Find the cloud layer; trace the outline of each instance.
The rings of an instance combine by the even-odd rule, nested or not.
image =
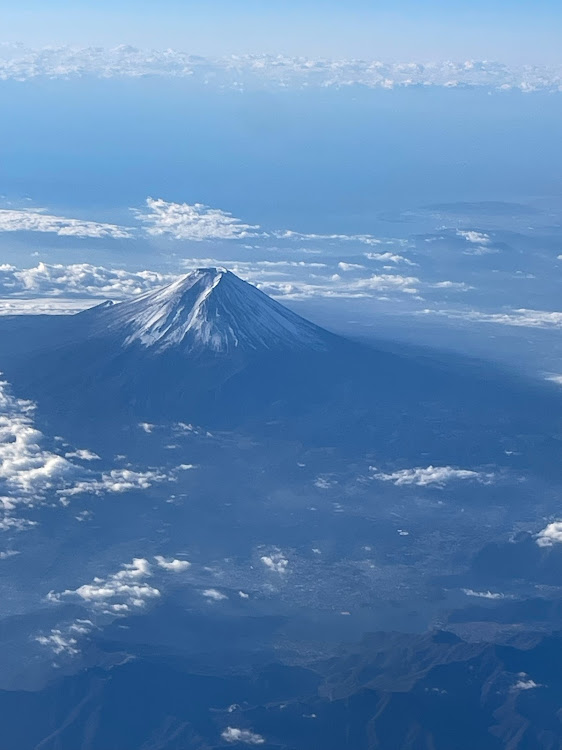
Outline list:
[[[39,262],[37,266],[22,269],[8,264],[0,265],[0,294],[22,298],[44,296],[84,297],[122,299],[145,292],[174,280],[178,276],[148,270],[132,271],[108,268],[85,263],[64,265]]]
[[[447,88],[472,87],[499,90],[517,89],[524,92],[541,91],[560,91],[562,87],[562,66],[510,65],[488,61],[387,62],[375,60],[341,59],[337,60],[265,55],[251,55],[216,58],[205,58],[174,50],[141,50],[124,44],[112,49],[84,47],[55,46],[33,49],[18,45],[3,45],[0,57],[0,80],[27,80],[41,78],[129,77],[159,76],[189,79],[190,84],[235,89],[255,88],[268,89],[337,88],[355,86],[385,89],[397,87],[432,86]]]

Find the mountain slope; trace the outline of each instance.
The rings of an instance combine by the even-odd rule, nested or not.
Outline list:
[[[90,313],[94,334],[107,332],[123,337],[124,346],[138,345],[159,352],[171,349],[187,354],[202,352],[228,353],[238,349],[249,351],[272,350],[326,349],[328,336],[326,332],[292,312],[224,268],[202,268],[193,272],[164,288],[143,295],[114,307],[106,307]]]

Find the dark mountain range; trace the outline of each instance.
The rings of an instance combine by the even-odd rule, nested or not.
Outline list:
[[[114,651],[118,644],[102,644],[104,666],[86,669],[79,675],[58,678],[42,691],[30,693],[0,691],[5,750],[77,748],[88,750],[209,750],[229,746],[258,746],[268,750],[309,750],[318,746],[327,750],[515,750],[559,750],[562,746],[562,720],[559,702],[562,685],[559,667],[560,636],[529,635],[525,643],[504,646],[465,642],[450,633],[436,632],[422,636],[392,633],[368,635],[360,646],[327,660],[298,665],[248,661],[245,669],[207,667],[143,647],[129,648],[127,653]],[[21,722],[22,712],[34,721]]]

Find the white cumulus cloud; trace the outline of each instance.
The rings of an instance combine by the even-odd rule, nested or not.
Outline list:
[[[146,211],[134,210],[135,215],[147,228],[148,234],[155,236],[166,235],[178,240],[204,241],[209,240],[232,240],[248,238],[258,234],[259,226],[246,224],[229,213],[219,209],[215,209],[200,203],[193,204],[168,202],[162,199],[148,198],[146,202]]]
[[[152,577],[152,569],[150,563],[144,558],[134,558],[132,562],[124,565],[119,571],[104,578],[95,577],[91,583],[81,585],[76,590],[68,589],[59,593],[50,592],[48,596],[49,601],[58,602],[65,600],[72,600],[79,601],[95,610],[107,613],[118,614],[125,614],[145,606],[147,601],[160,597],[160,590],[147,583],[146,579]]]
[[[558,543],[562,543],[562,521],[556,521],[550,523],[543,529],[539,532],[536,538],[536,543],[541,547],[550,547]]]
[[[488,234],[472,230],[457,230],[457,235],[465,239],[468,243],[480,245],[485,245],[490,244],[491,240]]]
[[[49,490],[56,488],[70,480],[76,472],[76,467],[67,459],[47,447],[45,437],[34,425],[35,406],[32,402],[14,397],[5,381],[0,381],[0,505],[9,512],[20,502],[31,505],[41,501]]]
[[[241,743],[251,745],[257,745],[264,744],[265,740],[262,736],[249,730],[231,727],[227,727],[221,734],[222,739],[229,743]]]
[[[261,561],[267,569],[280,575],[282,575],[286,573],[288,569],[289,563],[288,559],[279,551],[275,551],[267,555],[263,555],[260,559]]]
[[[532,679],[525,673],[521,672],[518,676],[518,681],[513,685],[512,690],[515,691],[524,691],[539,688],[544,686]]]
[[[185,560],[176,559],[174,558],[168,559],[162,556],[155,556],[156,564],[161,568],[168,571],[175,572],[182,572],[188,569],[191,565],[191,563]]]

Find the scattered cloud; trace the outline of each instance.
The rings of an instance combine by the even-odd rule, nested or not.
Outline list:
[[[17,513],[23,508],[32,508],[45,502],[68,504],[71,497],[82,494],[100,495],[148,489],[155,483],[176,481],[178,473],[197,468],[190,464],[181,464],[171,469],[153,469],[139,471],[129,468],[114,468],[107,471],[94,471],[86,465],[100,458],[88,449],[68,450],[62,456],[55,441],[50,441],[35,427],[34,418],[36,407],[33,402],[14,397],[6,381],[0,381],[0,530],[21,530],[35,523]]]
[[[69,588],[59,592],[50,591],[45,599],[52,603],[75,602],[85,607],[98,617],[104,616],[114,618],[141,611],[150,603],[158,600],[161,596],[162,587],[165,587],[168,575],[185,571],[190,567],[190,562],[156,554],[154,566],[147,558],[141,557],[133,558],[132,562],[121,565],[120,569],[107,575],[94,577],[91,582],[81,585],[74,589]],[[87,619],[78,619],[67,625],[60,625],[48,634],[41,634],[35,638],[39,643],[50,648],[56,654],[65,653],[71,656],[79,653],[78,643],[80,638],[90,633],[95,627],[92,621]],[[218,601],[227,597],[214,590],[209,590],[203,594]]]
[[[79,639],[91,633],[95,628],[94,623],[88,619],[77,619],[70,624],[60,625],[59,627],[51,629],[48,635],[40,634],[33,639],[40,644],[50,649],[55,655],[59,656],[63,654],[70,657],[75,656],[80,653],[79,643]]]
[[[168,202],[161,199],[147,198],[145,211],[134,209],[135,216],[147,227],[146,231],[149,235],[156,236],[166,235],[177,240],[203,241],[208,240],[237,240],[260,235],[259,226],[246,224],[229,213],[218,209],[214,209],[199,203],[193,204]]]
[[[16,210],[12,209],[0,209],[0,232],[13,232],[22,231],[46,233],[54,233],[60,236],[69,236],[77,238],[113,238],[120,239],[133,237],[132,231],[128,228],[116,225],[85,220],[61,217],[49,214],[43,209]]]
[[[228,727],[222,732],[221,736],[223,740],[229,743],[242,743],[250,745],[257,745],[264,744],[265,740],[262,736],[249,730],[230,727]]]
[[[556,521],[550,523],[543,529],[539,532],[536,538],[536,543],[541,547],[550,547],[558,543],[562,543],[562,521]]]
[[[152,569],[150,563],[144,558],[134,558],[132,562],[124,565],[118,572],[110,575],[105,578],[95,577],[91,583],[82,585],[75,589],[68,589],[59,593],[50,592],[47,599],[52,602],[59,602],[69,600],[79,601],[95,610],[108,614],[125,614],[145,606],[148,601],[160,597],[160,590],[147,583],[146,579],[152,577]]]
[[[434,485],[438,487],[444,486],[447,482],[459,480],[474,480],[485,483],[492,480],[494,474],[487,474],[471,470],[459,469],[449,466],[439,467],[429,466],[426,468],[419,467],[410,469],[405,469],[389,473],[376,472],[373,477],[381,481],[389,481],[398,486],[410,485],[423,486],[427,486]]]
[[[77,647],[78,642],[77,639],[69,635],[65,634],[59,629],[52,629],[49,635],[40,635],[35,638],[36,641],[42,645],[48,647],[54,654],[59,655],[64,653],[68,655],[75,655],[79,653],[79,649]]]
[[[131,469],[122,469],[116,468],[102,474],[98,477],[89,477],[64,488],[57,490],[58,494],[64,497],[68,497],[85,493],[99,495],[107,493],[122,493],[137,489],[144,490],[149,489],[153,484],[176,479],[175,471],[167,472],[159,470],[135,471]]]
[[[46,446],[46,439],[34,424],[35,405],[31,402],[13,396],[6,381],[0,381],[0,506],[8,513],[21,503],[31,505],[41,502],[47,492],[69,481],[76,472],[76,467],[67,459]]]

